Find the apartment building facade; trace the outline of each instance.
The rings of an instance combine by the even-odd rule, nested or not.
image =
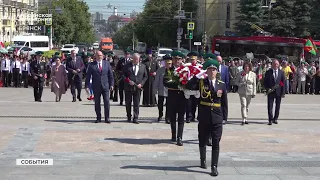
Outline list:
[[[20,35],[27,35],[26,27],[29,25],[33,25],[35,23],[36,19],[34,18],[36,13],[37,13],[38,7],[38,0],[0,0],[0,37],[2,42],[11,42],[13,38],[14,37]]]

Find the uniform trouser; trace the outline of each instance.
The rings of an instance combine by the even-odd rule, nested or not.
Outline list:
[[[195,114],[197,107],[198,103],[198,99],[194,97],[196,96],[192,95],[191,95],[189,99],[187,99],[186,113],[186,117],[187,121],[195,120]]]
[[[24,85],[25,88],[28,88],[28,71],[22,71],[22,81]]]
[[[8,79],[9,71],[2,71],[2,79],[3,85],[4,87],[8,87],[9,83]]]
[[[8,80],[7,83],[8,81],[8,86],[12,86],[11,85],[13,78],[13,73],[12,72],[8,74]]]
[[[213,137],[212,138],[212,151],[211,162],[211,166],[216,166],[217,168],[218,163],[220,146],[219,145],[221,139],[223,128],[223,123],[213,124],[212,121],[208,122],[203,122],[202,123],[203,119],[199,119],[198,130],[199,147],[200,151],[200,159],[202,160],[206,160],[206,147],[208,140],[209,136]],[[208,118],[210,117],[209,115]]]
[[[13,81],[14,87],[16,87],[20,86],[21,81],[20,78],[20,69],[18,68],[14,68],[13,71],[12,75],[13,73]]]
[[[118,86],[119,92],[120,103],[123,103],[124,99],[124,93],[125,95],[124,88],[124,82],[125,81],[121,80],[119,82],[119,88]]]
[[[163,117],[164,101],[166,98],[165,96],[158,96],[158,105],[157,103],[158,107],[159,117]],[[168,117],[168,112],[167,103],[166,106],[165,119],[169,118]]]
[[[33,82],[34,94],[35,101],[41,100],[42,95],[43,91],[44,82],[43,78],[42,80],[38,78],[38,79],[35,80],[34,78]]]
[[[252,96],[248,95],[241,95],[239,94],[241,106],[241,111],[242,119],[246,119],[248,114],[249,106],[250,105]]]
[[[177,137],[182,139],[183,134],[184,122],[184,118],[186,107],[185,109],[186,104],[186,100],[183,91],[173,90],[168,90],[167,105],[167,106],[169,110],[169,116],[171,127],[172,136],[173,138]],[[176,134],[176,123],[178,120],[178,134]],[[177,119],[177,115],[178,113],[178,117]]]
[[[117,84],[116,86],[115,84],[114,89],[111,93],[110,95],[110,99],[112,99],[114,103],[115,102],[118,102],[118,92],[119,90]]]
[[[81,97],[82,81],[76,81],[72,80],[71,83],[71,88],[70,86],[72,97],[73,95],[73,99],[77,98],[75,97],[79,98]],[[75,90],[77,89],[77,96]]]

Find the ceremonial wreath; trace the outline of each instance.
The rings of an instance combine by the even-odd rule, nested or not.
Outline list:
[[[195,76],[200,79],[204,79],[206,75],[205,71],[203,69],[202,71],[202,66],[203,65],[199,64],[186,63],[175,69],[173,73],[175,77],[179,77],[175,79],[178,79],[179,88],[183,90],[185,95],[185,99],[189,99],[191,95],[193,95],[197,98],[201,97],[200,96],[200,94],[198,90],[189,90],[185,88],[185,87],[189,80]]]

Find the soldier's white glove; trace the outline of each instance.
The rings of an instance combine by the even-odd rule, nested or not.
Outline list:
[[[206,72],[207,71],[202,71],[196,75],[196,78],[201,79],[201,78]]]

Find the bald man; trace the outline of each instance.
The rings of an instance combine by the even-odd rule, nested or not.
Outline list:
[[[264,82],[264,86],[267,91],[273,89],[275,89],[269,93],[268,94],[268,117],[269,121],[268,125],[277,124],[278,124],[278,120],[280,109],[281,99],[285,97],[285,76],[283,71],[279,69],[279,61],[277,60],[273,60],[271,67],[265,74]],[[273,108],[274,100],[276,105],[275,108],[275,112],[273,116]]]
[[[85,67],[82,59],[80,58],[82,57],[77,56],[77,54],[73,49],[71,52],[71,57],[69,58],[68,59],[66,63],[66,68],[68,72],[68,78],[70,86],[71,92],[73,98],[72,102],[76,102],[76,98],[80,101],[82,101],[81,97],[82,81],[82,76],[84,67]],[[77,95],[75,91],[75,90],[77,89]]]
[[[86,82],[85,84],[86,88],[89,88],[90,80],[92,77],[92,88],[94,95],[95,106],[95,110],[97,118],[95,122],[96,123],[102,122],[101,121],[101,96],[103,97],[104,107],[105,119],[105,123],[110,123],[109,115],[110,109],[109,96],[110,98],[110,91],[112,91],[114,86],[114,80],[112,68],[109,62],[109,61],[104,60],[104,56],[102,52],[101,51],[97,51],[96,56],[96,61],[90,63],[90,64],[87,71],[86,78]]]

